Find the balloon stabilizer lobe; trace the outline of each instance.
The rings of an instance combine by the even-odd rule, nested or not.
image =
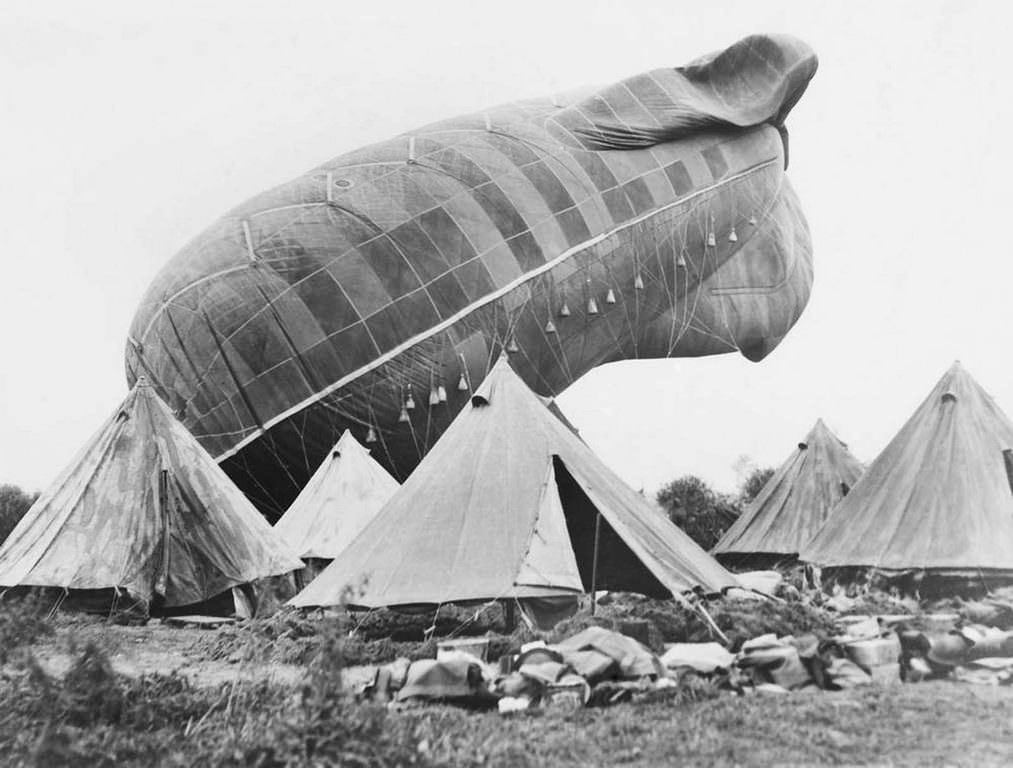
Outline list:
[[[280,515],[346,427],[372,447],[374,456],[404,479],[453,418],[503,349],[524,381],[543,396],[554,396],[597,364],[624,359],[697,356],[739,351],[753,361],[765,357],[794,325],[807,301],[813,277],[808,227],[786,176],[785,119],[815,73],[817,58],[805,44],[787,36],[757,35],[682,67],[650,71],[597,90],[511,104],[444,121],[342,156],[235,208],[187,245],[155,278],[134,319],[126,351],[127,380],[146,374],[194,434],[265,513]]]

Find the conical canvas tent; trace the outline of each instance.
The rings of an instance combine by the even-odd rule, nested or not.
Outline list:
[[[847,446],[828,429],[819,419],[794,452],[775,472],[733,525],[727,530],[712,551],[722,562],[761,567],[795,559],[802,547],[812,539],[836,504],[849,492],[863,472],[863,466],[848,450]]]
[[[51,487],[35,503],[0,548],[0,586],[44,586],[78,590],[114,590],[148,603],[156,599],[166,607],[194,604],[246,582],[300,568],[302,564],[231,481],[142,379]]]
[[[1010,472],[1013,443],[1013,425],[992,399],[958,362],[954,364],[835,510],[811,542],[801,550],[801,558],[824,567],[873,569],[892,575],[910,571],[922,576],[983,582],[1013,576],[1013,495]]]
[[[419,466],[343,554],[290,602],[301,607],[345,603],[365,607],[409,605],[578,594],[596,588],[634,591],[657,596],[679,595],[691,589],[713,594],[736,584],[735,579],[679,529],[652,510],[645,500],[612,473],[568,427],[557,419],[501,358],[467,405]]]
[[[332,559],[337,557],[399,487],[399,483],[371,457],[369,451],[358,443],[350,431],[346,430],[297,498],[275,525],[275,530],[301,558]]]

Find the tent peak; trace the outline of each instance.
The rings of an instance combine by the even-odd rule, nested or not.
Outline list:
[[[510,364],[507,354],[502,352],[496,362],[492,367],[480,386],[472,396],[471,401],[472,406],[477,407],[488,406],[492,400],[491,394],[493,390],[503,379],[506,372],[517,375]]]
[[[818,418],[814,425],[807,435],[804,442],[807,446],[815,444],[821,444],[831,440],[836,442],[845,447],[848,445],[838,437],[827,425],[821,418]]]
[[[356,438],[350,429],[345,429],[342,433],[337,442],[332,446],[331,453],[332,458],[340,457],[344,451],[358,449],[368,451]]]
[[[300,559],[276,536],[262,516],[173,413],[145,377],[138,377],[134,387],[54,483],[43,493],[0,548],[0,586],[44,586],[75,590],[118,590],[146,603],[159,596],[167,608],[200,602],[240,584],[303,567]]]
[[[325,571],[289,602],[295,606],[336,605],[347,588],[365,584],[354,598],[356,606],[371,607],[576,594],[596,585],[660,596],[698,589],[711,594],[735,585],[734,578],[678,528],[617,477],[523,381],[504,357],[494,364],[470,400],[408,478]],[[594,554],[600,544],[608,554],[594,571]],[[495,531],[495,546],[488,546],[488,531]]]
[[[947,376],[968,376],[969,374],[967,370],[960,360],[956,358],[945,374]]]
[[[845,498],[835,508],[817,534],[801,550],[800,559],[828,567],[869,567],[895,572],[908,570],[984,578],[983,574],[992,571],[992,579],[1013,572],[1010,544],[1013,540],[1013,501],[1003,448],[1013,444],[1013,423],[959,361],[955,361],[913,412]]]

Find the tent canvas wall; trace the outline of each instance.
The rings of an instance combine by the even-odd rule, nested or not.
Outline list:
[[[466,407],[415,471],[345,551],[290,603],[299,606],[333,605],[342,602],[365,607],[409,605],[578,594],[596,588],[634,591],[657,596],[678,595],[691,589],[713,594],[736,584],[733,576],[608,469],[565,424],[555,417],[501,357]]]
[[[350,431],[346,430],[297,498],[275,525],[275,530],[298,555],[305,559],[332,559],[338,556],[378,512],[400,485],[370,454],[368,449],[359,444]]]
[[[173,415],[143,378],[60,476],[34,504],[0,548],[0,586],[40,586],[79,590],[116,590],[146,602],[154,600],[167,607],[198,603],[241,584],[300,568],[302,564],[222,470]]]
[[[1013,425],[992,399],[958,362],[953,365],[836,509],[810,543],[802,549],[801,558],[821,566],[836,568],[857,568],[897,574],[908,572],[939,578],[952,578],[987,583],[994,579],[1008,580],[1013,574],[1013,492],[1006,458],[1013,447]]]
[[[819,419],[797,448],[777,470],[711,551],[721,562],[751,567],[768,567],[779,562],[794,560],[803,546],[811,540],[836,504],[849,492],[863,472],[863,466],[848,450],[846,445]]]

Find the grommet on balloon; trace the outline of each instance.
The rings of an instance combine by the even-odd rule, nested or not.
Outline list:
[[[544,330],[545,334],[555,334],[557,331],[556,327],[550,318],[546,324]]]
[[[677,257],[676,262],[676,266],[682,268],[686,268],[687,264],[684,254],[684,252],[680,252]]]
[[[401,423],[406,423],[410,422],[410,418],[407,410],[403,405],[399,413],[398,422]]]
[[[751,215],[748,220],[749,225],[754,226],[758,225],[757,224],[757,219],[755,215]]]
[[[644,289],[644,283],[640,274],[639,273],[635,276],[634,285],[634,289],[639,291]]]
[[[606,295],[605,302],[607,304],[616,304],[616,297],[613,289],[610,287]]]
[[[714,232],[710,231],[707,236],[707,247],[716,247],[717,243],[716,240],[716,236]]]
[[[365,442],[368,444],[377,442],[377,435],[374,426],[370,425],[365,438]]]
[[[566,303],[565,298],[558,312],[559,317],[564,318],[571,316],[571,311],[568,306],[567,301]]]
[[[429,395],[428,402],[430,406],[438,406],[440,403],[439,394],[437,388],[433,387],[430,391]]]
[[[738,241],[738,237],[735,228],[733,227],[730,232],[728,238],[729,242],[734,243]]]
[[[447,391],[444,385],[442,383],[437,386],[438,403],[446,403],[448,399]]]
[[[407,410],[414,410],[416,406],[411,386],[408,386],[408,394],[404,405]]]
[[[462,372],[459,379],[457,387],[458,391],[468,391],[469,387],[464,373]]]
[[[506,349],[507,353],[514,353],[519,352],[519,348],[513,336],[511,336],[507,344]]]

